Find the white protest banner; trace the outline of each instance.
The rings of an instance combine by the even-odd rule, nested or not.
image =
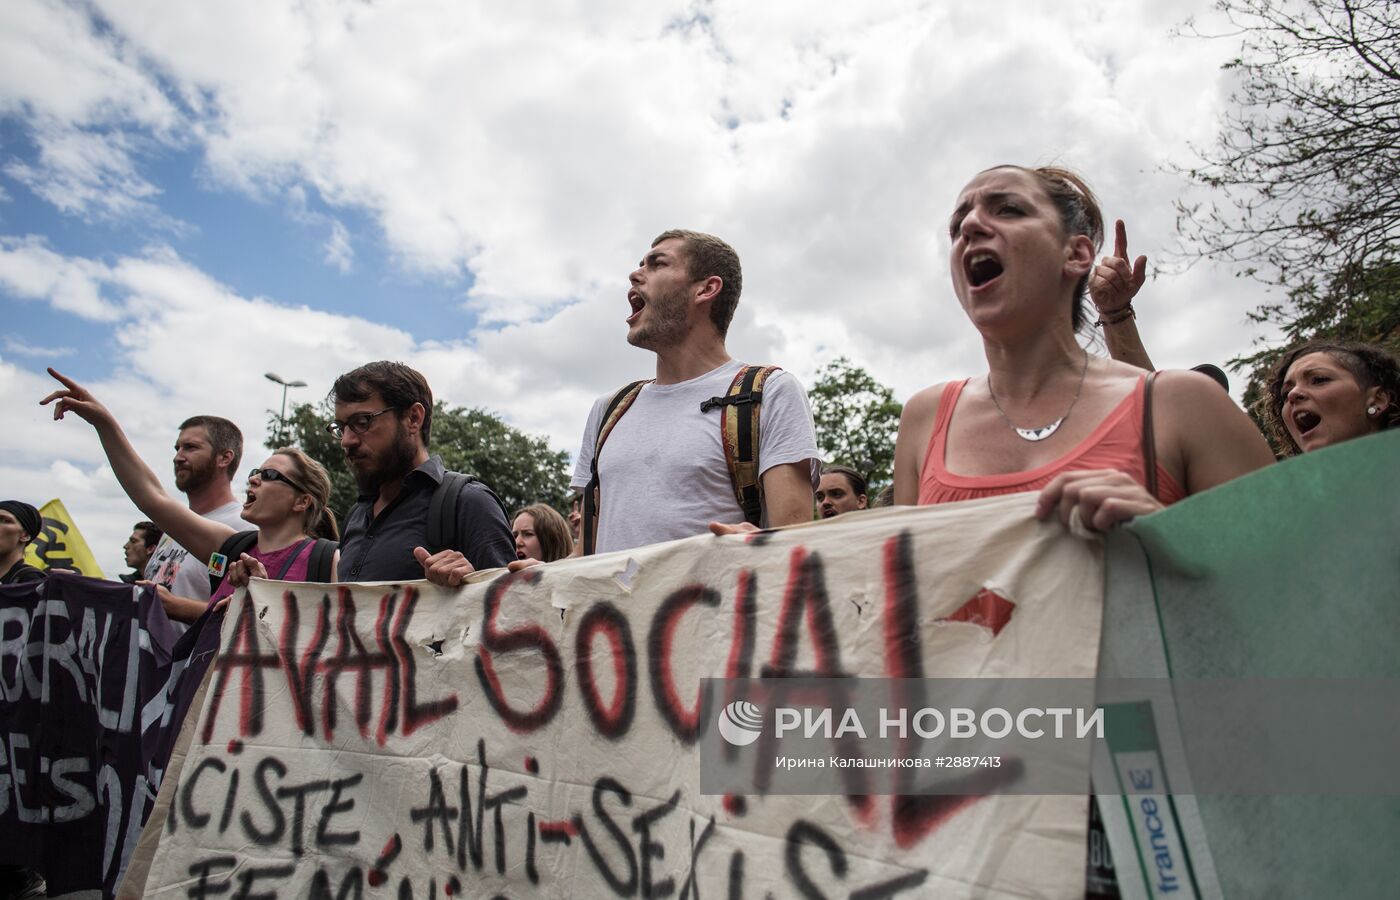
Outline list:
[[[567,561],[446,591],[425,584],[320,586],[258,582],[231,603],[204,704],[191,715],[189,754],[161,788],[168,816],[147,826],[161,832],[148,871],[131,873],[122,897],[736,897],[795,896],[1080,897],[1084,889],[1088,762],[1084,756],[1084,796],[714,796],[699,793],[698,738],[719,713],[698,701],[700,678],[835,675],[878,677],[1094,677],[1103,599],[1101,546],[1031,517],[1033,495],[940,507],[881,511],[761,535],[695,538],[606,556]]]

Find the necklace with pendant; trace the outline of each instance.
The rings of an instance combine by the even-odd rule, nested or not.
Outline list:
[[[987,376],[987,388],[996,409],[1008,426],[1022,439],[1029,442],[1037,442],[1045,440],[1055,433],[1068,418],[1081,394],[1087,373],[1088,359],[1087,350],[1083,350],[1084,354],[1084,361],[1076,392],[1064,414],[1049,424],[1035,428],[1022,428],[1015,425],[1002,408],[990,384],[990,371]]]

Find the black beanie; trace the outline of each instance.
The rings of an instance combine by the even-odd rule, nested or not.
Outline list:
[[[11,513],[25,532],[29,535],[31,541],[39,536],[42,530],[42,518],[38,509],[27,503],[16,500],[5,500],[0,502],[0,509]]]

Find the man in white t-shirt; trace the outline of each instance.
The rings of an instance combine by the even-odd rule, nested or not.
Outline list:
[[[656,380],[644,386],[607,436],[598,459],[599,492],[596,551],[602,553],[700,534],[712,523],[731,526],[746,520],[735,495],[723,446],[720,420],[723,406],[700,411],[704,401],[725,396],[743,364],[730,358],[724,343],[743,286],[739,258],[730,245],[711,235],[674,229],[658,236],[630,279],[627,341],[656,353]],[[779,371],[763,383],[757,458],[763,499],[763,525],[776,526],[811,520],[813,492],[820,470],[812,417],[803,386],[790,373]],[[599,422],[613,392],[595,402],[586,425],[571,487],[581,492],[589,486]]]
[[[231,482],[242,455],[242,434],[235,424],[218,416],[195,416],[182,423],[175,447],[174,470],[176,487],[187,495],[189,508],[204,517],[243,531],[254,528],[241,518],[241,503],[232,495]],[[205,610],[210,593],[208,560],[195,559],[168,535],[162,535],[145,569],[145,579],[155,584],[168,618],[175,622],[192,623]]]

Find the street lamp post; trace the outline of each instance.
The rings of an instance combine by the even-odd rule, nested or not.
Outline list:
[[[286,433],[286,426],[285,413],[288,388],[307,386],[306,382],[300,380],[286,381],[276,374],[268,371],[264,377],[282,386],[282,396],[281,411],[279,415],[279,424],[283,441],[285,441]]]

